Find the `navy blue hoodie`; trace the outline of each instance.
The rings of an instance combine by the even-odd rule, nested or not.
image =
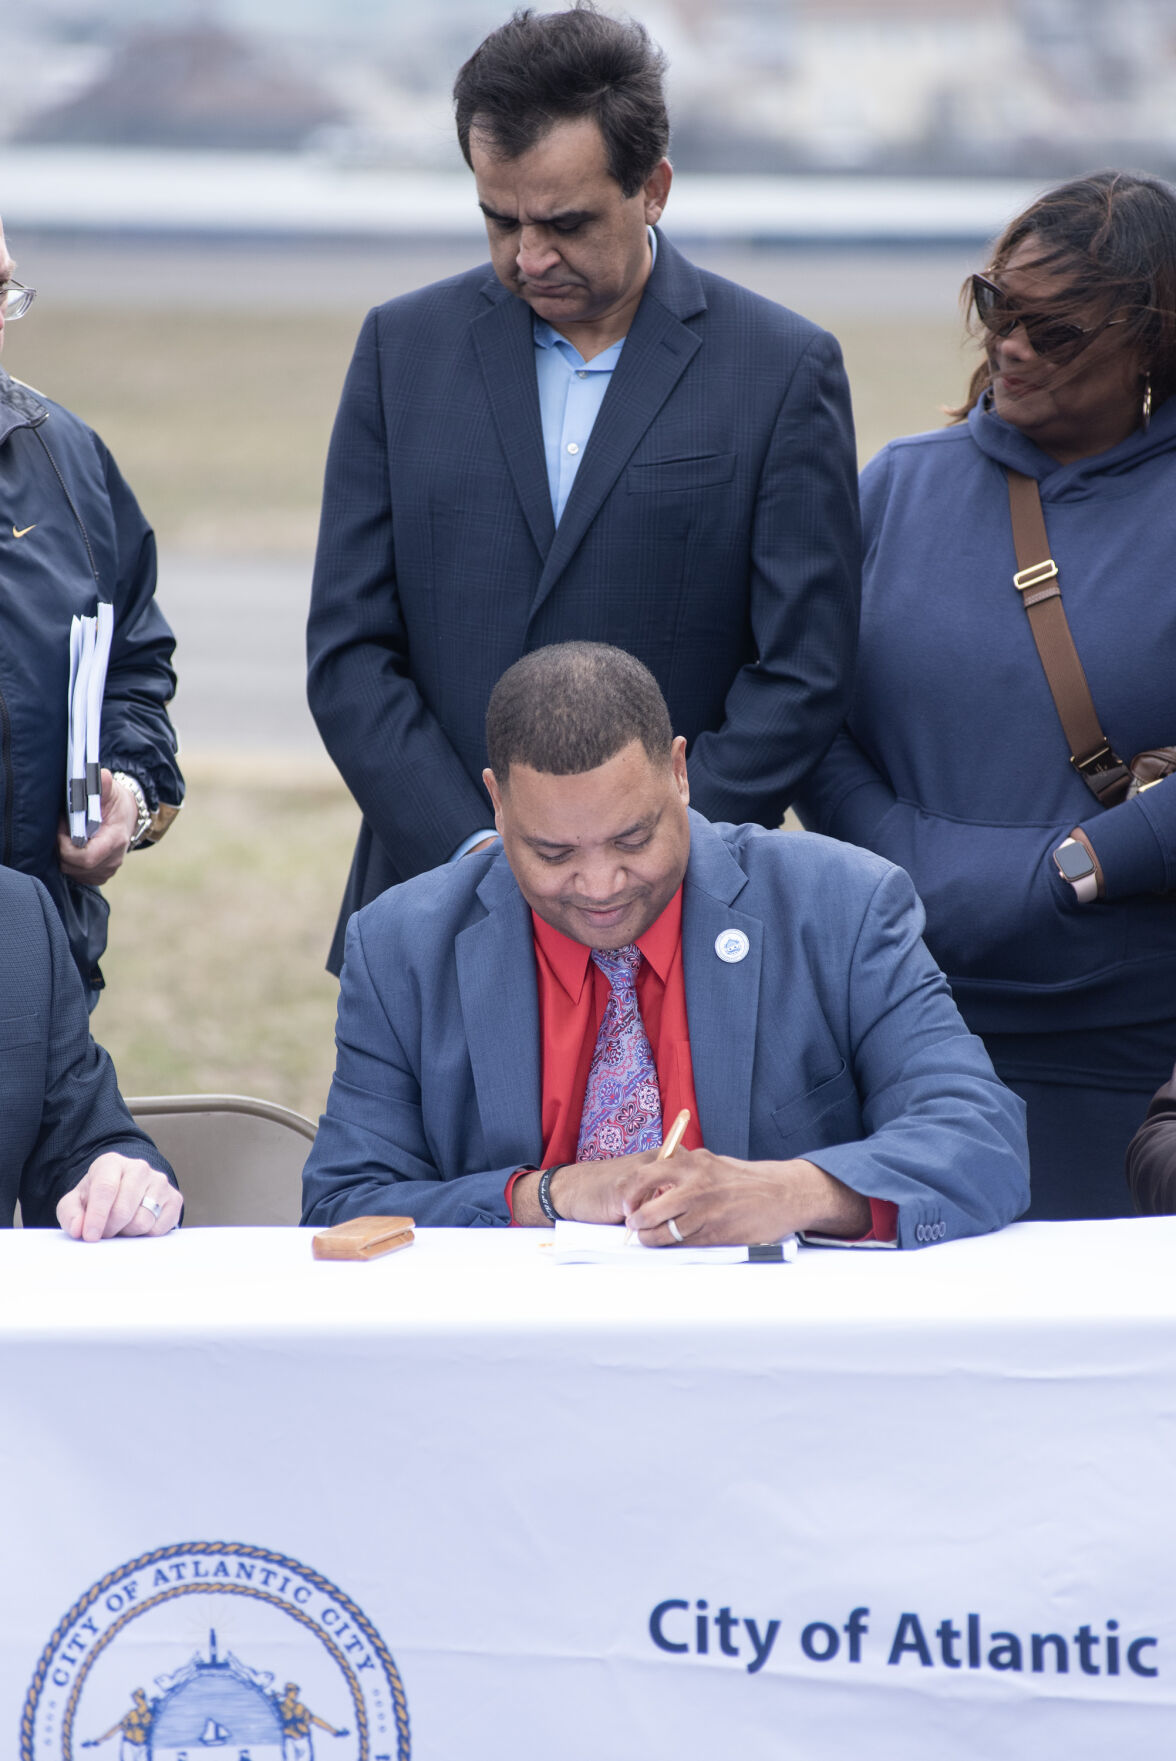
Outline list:
[[[1025,1034],[1120,1026],[1176,1022],[1176,776],[1113,809],[1102,809],[1074,769],[1013,576],[1015,568],[1005,466],[1037,479],[1068,620],[1104,731],[1121,757],[1176,740],[1176,397],[1157,410],[1150,425],[1101,455],[1061,466],[1015,428],[978,406],[964,425],[893,441],[868,465],[861,481],[866,558],[857,686],[850,719],[798,805],[806,825],[881,853],[908,870],[927,907],[927,944],[949,976],[957,1002],[974,1032]],[[1107,900],[1081,907],[1056,872],[1050,854],[1076,824],[1086,831],[1104,869]]]

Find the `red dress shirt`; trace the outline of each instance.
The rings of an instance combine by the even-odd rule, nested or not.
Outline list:
[[[533,938],[537,966],[541,1056],[542,1168],[574,1162],[589,1070],[609,993],[608,977],[591,961],[589,947],[564,935],[532,912]],[[654,1058],[661,1096],[663,1125],[667,1128],[684,1106],[692,1116],[682,1141],[685,1148],[699,1148],[703,1144],[694,1089],[681,944],[682,890],[680,886],[660,915],[636,943],[644,957],[636,982],[638,1004]],[[873,1230],[862,1240],[892,1241],[896,1234],[896,1207],[871,1199]],[[507,1182],[506,1199],[510,1209],[512,1188],[522,1169]]]

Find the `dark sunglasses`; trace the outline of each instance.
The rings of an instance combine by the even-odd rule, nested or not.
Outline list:
[[[1008,336],[1018,325],[1023,328],[1031,346],[1038,356],[1066,360],[1072,360],[1106,328],[1128,322],[1126,318],[1106,319],[1096,326],[1087,328],[1020,309],[997,284],[980,274],[973,274],[971,280],[973,301],[977,315],[983,325],[997,336]]]

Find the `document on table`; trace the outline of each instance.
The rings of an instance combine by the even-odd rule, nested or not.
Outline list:
[[[798,1247],[796,1235],[789,1236],[783,1242],[757,1245],[712,1246],[646,1247],[635,1234],[626,1242],[627,1231],[623,1225],[603,1225],[561,1220],[555,1224],[553,1259],[560,1264],[627,1264],[646,1268],[665,1265],[709,1265],[743,1263],[784,1263],[796,1259]]]
[[[84,844],[101,823],[101,784],[100,747],[102,704],[113,633],[113,605],[100,601],[95,617],[74,617],[71,624],[69,680],[67,702],[67,804],[71,841],[79,846]]]

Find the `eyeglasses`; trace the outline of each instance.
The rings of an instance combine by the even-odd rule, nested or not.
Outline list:
[[[1036,355],[1063,361],[1073,360],[1106,328],[1126,323],[1127,318],[1105,319],[1094,327],[1086,328],[1041,314],[1021,310],[997,284],[980,274],[973,274],[971,281],[974,306],[981,323],[996,336],[1006,337],[1020,325]]]
[[[16,320],[26,314],[36,297],[36,289],[25,287],[12,279],[0,284],[0,312],[6,321]]]

